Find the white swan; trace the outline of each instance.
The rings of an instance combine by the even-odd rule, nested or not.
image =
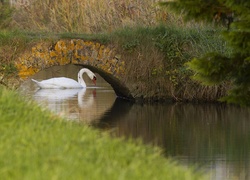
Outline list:
[[[31,80],[37,84],[40,88],[45,89],[58,89],[69,88],[73,89],[78,88],[85,88],[86,86],[86,84],[82,77],[83,73],[86,73],[93,82],[95,85],[96,83],[96,77],[94,73],[88,69],[86,68],[82,68],[78,73],[78,82],[72,79],[63,77],[53,78],[41,81],[40,82],[36,80],[32,79]]]

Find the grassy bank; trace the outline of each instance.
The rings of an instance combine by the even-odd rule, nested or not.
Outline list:
[[[3,179],[165,179],[185,179],[189,180],[198,179],[204,179],[201,175],[193,172],[192,170],[182,167],[160,155],[160,151],[151,147],[140,145],[140,143],[127,142],[119,139],[112,139],[106,135],[92,129],[86,126],[67,122],[54,116],[43,110],[31,102],[25,101],[15,93],[0,87],[0,127],[1,139],[0,150],[0,177]]]

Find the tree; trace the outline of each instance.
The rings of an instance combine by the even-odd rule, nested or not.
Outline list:
[[[239,104],[243,106],[250,106],[250,1],[244,0],[174,0],[176,1],[162,2],[161,4],[169,7],[177,12],[184,11],[187,19],[194,19],[204,21],[215,21],[219,19],[223,19],[227,22],[228,30],[222,32],[226,42],[231,49],[232,47],[232,52],[230,56],[211,52],[211,53],[205,55],[201,58],[195,58],[188,63],[187,66],[195,72],[193,78],[207,85],[214,85],[222,83],[226,81],[231,83],[231,87],[226,97],[220,99],[229,103]],[[234,15],[236,19],[232,19]]]

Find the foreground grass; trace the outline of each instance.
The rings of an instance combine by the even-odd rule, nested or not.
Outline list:
[[[125,142],[120,139],[113,139],[94,130],[86,126],[82,126],[74,123],[70,123],[58,118],[43,110],[31,102],[25,101],[15,93],[0,87],[0,134],[0,177],[3,179],[179,179],[188,179],[192,180],[197,179],[204,179],[200,174],[195,174],[193,171],[177,165],[172,161],[166,159],[160,155],[159,150],[130,142]]]

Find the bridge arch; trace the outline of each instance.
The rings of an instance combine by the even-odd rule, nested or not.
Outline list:
[[[23,53],[16,62],[15,65],[18,71],[19,78],[25,79],[37,73],[42,70],[46,69],[53,66],[72,64],[88,68],[94,72],[97,73],[112,86],[117,96],[129,99],[134,99],[130,91],[123,82],[122,80],[124,76],[125,64],[120,57],[116,52],[114,47],[101,45],[100,43],[91,41],[86,41],[79,39],[73,39],[69,40],[60,40],[55,43],[45,42],[41,42],[36,44],[30,49]]]

